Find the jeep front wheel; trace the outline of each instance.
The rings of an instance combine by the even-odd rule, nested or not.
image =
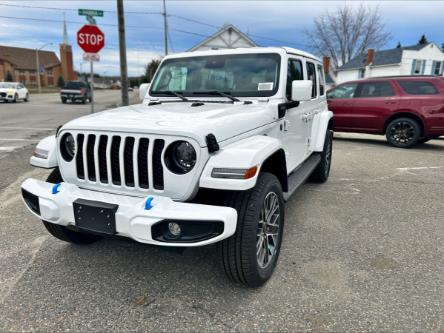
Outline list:
[[[45,221],[42,221],[45,227],[50,234],[60,240],[71,243],[78,244],[90,244],[96,241],[101,239],[101,237],[97,235],[83,233],[68,229],[67,227],[59,225]],[[47,182],[52,183],[59,183],[63,182],[63,179],[58,168],[55,168],[47,178]]]
[[[226,205],[235,208],[238,213],[238,219],[236,233],[229,238],[219,243],[219,253],[225,273],[232,281],[251,287],[257,287],[265,283],[271,276],[275,268],[279,256],[283,233],[285,209],[281,185],[276,177],[269,173],[261,173],[254,188],[248,191],[230,193],[227,197]]]

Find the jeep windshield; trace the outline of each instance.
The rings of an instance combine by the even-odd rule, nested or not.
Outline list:
[[[164,60],[151,85],[150,96],[172,97],[175,93],[185,97],[209,96],[234,97],[266,97],[273,96],[278,89],[280,66],[280,54],[246,54],[188,57]]]

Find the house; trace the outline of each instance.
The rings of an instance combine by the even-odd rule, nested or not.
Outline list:
[[[232,48],[238,48],[253,47],[258,46],[252,39],[233,25],[229,24],[224,26],[214,34],[190,49],[188,50],[189,52],[196,51],[212,50]]]
[[[444,52],[434,43],[428,43],[377,51],[373,49],[369,49],[367,53],[360,54],[338,68],[337,69],[335,80],[337,84],[348,81],[367,78],[386,76],[413,75],[437,75],[442,76],[444,71]]]

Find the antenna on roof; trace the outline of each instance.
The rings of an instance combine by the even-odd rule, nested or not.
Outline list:
[[[65,13],[63,13],[63,44],[68,45],[68,38],[66,22]]]

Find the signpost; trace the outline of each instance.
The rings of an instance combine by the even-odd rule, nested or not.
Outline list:
[[[102,31],[95,25],[95,21],[93,16],[103,16],[103,11],[92,10],[84,9],[79,9],[79,15],[86,16],[89,22],[94,22],[94,24],[88,24],[83,26],[77,33],[77,41],[78,45],[82,48],[85,53],[83,56],[84,60],[90,60],[90,74],[91,96],[91,113],[94,113],[94,83],[93,62],[101,60],[98,53],[104,46],[105,42],[105,37]]]

